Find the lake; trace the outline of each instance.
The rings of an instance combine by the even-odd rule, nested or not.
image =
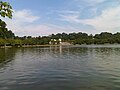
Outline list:
[[[0,90],[120,90],[120,45],[83,45],[81,46],[77,45],[79,46],[56,46],[27,48],[12,48],[0,49]]]

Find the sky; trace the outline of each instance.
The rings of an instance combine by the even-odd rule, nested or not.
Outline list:
[[[113,33],[118,32],[120,31],[120,0],[2,0],[9,2],[12,6],[14,11],[12,19],[5,18],[4,20],[6,21],[8,26],[6,26],[16,34],[14,35],[21,36],[41,36],[59,33],[63,33],[63,32],[67,33],[78,32],[84,32],[90,34],[94,34],[102,32],[109,32]]]

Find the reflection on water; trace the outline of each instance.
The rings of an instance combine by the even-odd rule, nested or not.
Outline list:
[[[4,48],[6,49],[2,48],[4,49],[0,49],[0,65],[8,62],[12,60],[15,60],[13,59],[17,50],[18,49],[12,48]]]
[[[117,47],[110,45],[112,46],[61,46],[49,47],[29,48],[18,48],[4,49],[0,49],[0,63],[1,61],[0,68],[0,90],[119,90],[120,88],[120,46],[115,46]]]

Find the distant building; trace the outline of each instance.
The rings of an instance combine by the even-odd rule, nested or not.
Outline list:
[[[57,39],[59,40],[54,39],[50,39],[52,40],[48,43],[51,45],[71,45],[71,43],[67,42],[62,42],[62,39]]]
[[[48,43],[51,45],[56,45],[58,41],[55,39],[50,39],[52,40]]]

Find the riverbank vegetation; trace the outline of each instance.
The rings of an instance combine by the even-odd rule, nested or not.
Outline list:
[[[10,30],[0,30],[0,46],[5,46],[3,45],[10,46],[21,46],[25,45],[23,46],[28,45],[46,45],[50,44],[50,42],[57,42],[55,43],[51,43],[53,44],[60,44],[59,41],[59,39],[63,40],[60,42],[67,42],[74,45],[79,44],[79,45],[84,44],[88,44],[86,45],[93,44],[120,44],[120,33],[116,33],[114,34],[107,32],[103,32],[99,34],[91,35],[93,34],[88,35],[87,33],[77,32],[79,33],[68,33],[70,34],[64,33],[52,34],[48,36],[41,36],[37,37],[27,36],[21,37],[13,35],[15,34]]]

